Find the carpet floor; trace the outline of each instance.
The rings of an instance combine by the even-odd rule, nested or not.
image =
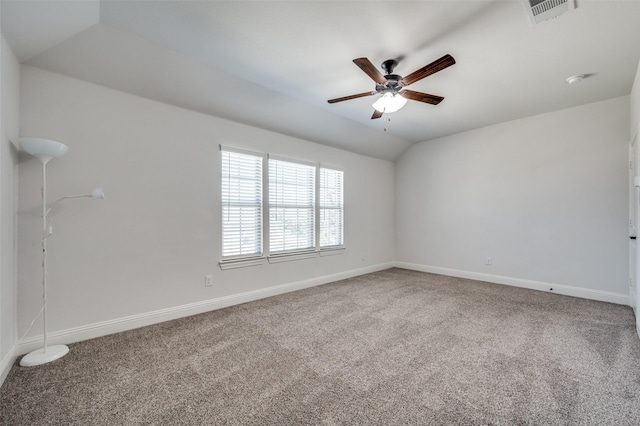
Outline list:
[[[70,353],[58,361],[35,367],[13,366],[0,391],[0,424],[5,425],[417,425],[640,425],[640,345],[630,307],[511,287],[399,269],[388,270],[70,345]]]

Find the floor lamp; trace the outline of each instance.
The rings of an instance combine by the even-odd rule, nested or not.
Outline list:
[[[63,197],[55,202],[47,209],[46,172],[46,165],[52,158],[56,158],[63,155],[67,152],[68,148],[65,144],[47,139],[35,138],[20,138],[21,149],[38,158],[42,164],[42,285],[43,305],[41,310],[43,317],[43,347],[33,351],[24,356],[20,362],[20,366],[34,366],[44,364],[58,359],[69,353],[69,348],[65,345],[58,345],[48,346],[47,337],[47,261],[46,239],[51,235],[48,231],[48,215],[52,207],[57,203],[65,199],[70,198],[83,197],[104,198],[104,194],[101,188],[96,188],[89,194]]]

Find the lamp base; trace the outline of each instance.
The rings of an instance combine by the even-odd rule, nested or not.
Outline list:
[[[25,366],[27,367],[39,365],[54,361],[64,356],[69,352],[69,348],[65,345],[56,345],[52,346],[48,346],[45,353],[44,348],[38,349],[31,352],[26,355],[22,358],[20,362],[20,366]]]

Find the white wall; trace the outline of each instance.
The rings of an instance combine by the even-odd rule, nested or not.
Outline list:
[[[16,235],[17,225],[18,153],[16,146],[18,142],[19,124],[19,63],[2,35],[0,42],[0,97],[1,101],[0,112],[0,384],[2,383],[15,359],[17,340],[17,274],[16,270],[17,256],[17,240]]]
[[[628,162],[629,96],[609,100],[487,127],[414,145],[396,164],[396,194],[398,208],[396,212],[396,256],[401,265],[418,269],[546,290],[553,287],[556,292],[628,304]],[[492,257],[492,266],[485,265],[485,257]]]
[[[636,137],[640,139],[640,62],[636,71],[636,74],[630,97],[630,109],[631,113],[630,122],[630,140],[632,140]],[[638,284],[636,281],[636,291],[631,291],[631,296],[636,298],[635,303],[631,304],[635,307],[637,331],[640,337],[640,316],[638,315],[640,304],[640,293],[637,289]],[[640,257],[636,260],[636,269],[640,268]],[[639,250],[635,255],[640,256],[640,252]],[[636,277],[640,276],[636,271]]]
[[[200,310],[210,309],[240,294],[263,295],[262,289],[284,284],[304,286],[391,266],[394,259],[394,164],[262,130],[119,92],[23,65],[21,77],[21,135],[55,139],[70,146],[67,154],[48,163],[49,199],[87,192],[95,185],[103,185],[107,200],[79,199],[67,200],[52,212],[55,234],[48,240],[50,328],[54,341],[71,341]],[[345,253],[340,255],[223,271],[217,265],[221,254],[220,237],[219,143],[338,166],[345,170]],[[20,165],[19,270],[19,330],[22,334],[39,308],[40,253],[39,244],[40,162],[31,158]],[[33,348],[42,327],[36,326],[29,335],[21,353]],[[214,287],[204,288],[205,274],[214,275]],[[139,320],[147,314],[160,311],[167,315]],[[175,313],[172,309],[186,306],[193,308]]]

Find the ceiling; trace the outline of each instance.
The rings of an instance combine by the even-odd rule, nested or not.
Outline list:
[[[153,1],[56,1],[1,0],[2,31],[20,62],[136,95],[377,158],[394,161],[414,143],[511,120],[629,94],[640,58],[640,1],[577,1],[576,9],[551,20],[531,26],[522,1]],[[438,107],[410,100],[402,110],[371,121],[373,96],[332,104],[326,100],[376,89],[374,82],[351,61],[365,56],[378,67],[385,59],[400,58],[395,74],[406,75],[446,54],[452,54],[457,64],[411,85],[410,89],[446,97]],[[565,78],[579,73],[588,75],[581,83],[569,85]]]

